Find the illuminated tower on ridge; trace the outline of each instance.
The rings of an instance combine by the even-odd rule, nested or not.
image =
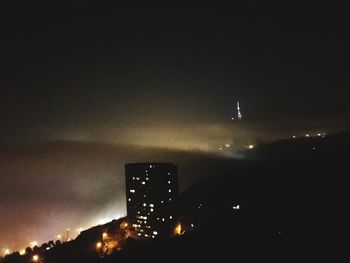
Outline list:
[[[240,111],[239,101],[237,101],[237,116],[240,121],[242,119],[242,115]]]
[[[131,163],[125,165],[127,213],[128,222],[131,229],[141,238],[154,238],[157,236],[171,236],[177,219],[174,213],[174,209],[173,205],[178,193],[177,165],[170,163]]]

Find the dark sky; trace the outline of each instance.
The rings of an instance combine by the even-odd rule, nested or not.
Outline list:
[[[230,144],[233,152],[242,145],[309,133],[342,131],[349,129],[350,104],[349,100],[349,29],[347,25],[347,15],[342,6],[302,5],[277,6],[259,5],[221,7],[216,6],[189,8],[146,8],[107,6],[96,4],[62,4],[55,6],[16,6],[2,8],[1,20],[0,135],[0,170],[2,199],[0,203],[0,249],[11,245],[13,250],[23,243],[18,242],[19,230],[10,239],[7,224],[13,223],[9,229],[28,229],[26,239],[45,240],[50,233],[60,231],[68,225],[86,224],[97,218],[99,214],[124,213],[124,204],[117,207],[113,203],[123,199],[123,165],[125,161],[158,161],[143,153],[147,147],[166,148],[172,150],[217,153],[219,145]],[[240,101],[243,120],[231,122],[236,100]],[[32,208],[37,215],[25,223],[22,218]],[[79,212],[79,205],[67,204],[71,201],[78,203],[83,202],[87,209]],[[107,194],[90,197],[95,188]],[[177,156],[171,155],[176,163],[188,165]],[[91,153],[95,150],[101,154],[95,159],[84,151]],[[182,188],[197,180],[187,178]],[[38,228],[37,218],[45,219]],[[117,188],[118,195],[113,197],[113,187]],[[54,141],[60,141],[65,147],[58,146]],[[69,187],[73,184],[79,184],[82,188]],[[191,178],[189,171],[181,170]],[[30,192],[34,184],[35,193]]]

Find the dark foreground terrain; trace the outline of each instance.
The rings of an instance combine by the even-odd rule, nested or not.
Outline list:
[[[241,161],[227,161],[214,170],[218,171],[211,178],[191,187],[180,195],[177,205],[178,214],[186,232],[183,235],[164,240],[138,241],[130,238],[126,240],[123,249],[108,255],[101,255],[94,249],[95,242],[103,228],[111,228],[121,222],[114,222],[85,231],[74,241],[56,245],[48,251],[41,251],[40,262],[148,262],[156,261],[175,262],[192,260],[196,262],[206,261],[213,262],[313,262],[323,259],[335,260],[339,256],[343,248],[339,243],[344,235],[345,217],[347,206],[347,178],[349,174],[349,159],[350,135],[345,133],[330,136],[294,139],[259,146],[245,154],[247,158]],[[3,262],[32,262],[32,251],[23,257],[16,253],[4,257]]]

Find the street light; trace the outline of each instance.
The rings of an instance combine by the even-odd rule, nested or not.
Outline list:
[[[96,245],[96,248],[99,249],[102,247],[102,243],[100,242],[99,241]]]

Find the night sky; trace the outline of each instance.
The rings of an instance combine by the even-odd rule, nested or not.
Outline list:
[[[195,171],[203,154],[222,159],[221,145],[230,144],[230,148],[225,151],[224,157],[236,157],[239,149],[247,144],[322,132],[328,133],[346,130],[350,127],[349,81],[350,59],[347,15],[340,6],[303,5],[279,6],[260,5],[221,7],[216,6],[191,8],[131,8],[84,4],[61,5],[55,6],[20,6],[3,8],[1,18],[0,133],[0,248],[18,249],[27,246],[30,241],[47,241],[67,228],[88,227],[104,218],[109,219],[125,213],[124,182],[124,163],[136,161],[172,161],[178,163],[180,172],[180,188],[184,189],[209,174],[196,175]],[[236,101],[240,102],[243,120],[231,121]]]

